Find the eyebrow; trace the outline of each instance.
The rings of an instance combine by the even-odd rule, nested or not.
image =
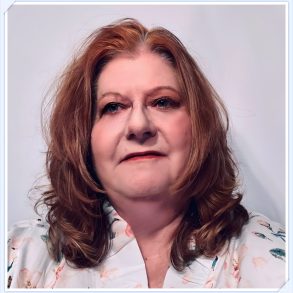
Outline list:
[[[174,88],[175,87],[169,86],[159,86],[145,92],[144,95],[144,96],[148,96],[146,97],[153,95],[158,92],[162,90],[169,90],[179,95],[179,91]],[[107,96],[110,95],[124,97],[123,95],[118,92],[114,92],[110,91],[105,93],[98,97],[99,102],[101,100]]]

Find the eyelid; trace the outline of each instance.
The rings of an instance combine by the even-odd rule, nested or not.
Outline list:
[[[106,93],[98,96],[97,101],[99,103],[101,102],[106,104],[107,102],[104,101],[108,101],[107,100],[116,102],[121,101],[127,100],[127,97],[115,92],[108,92],[110,93]]]

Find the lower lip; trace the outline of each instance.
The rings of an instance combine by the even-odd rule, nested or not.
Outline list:
[[[124,161],[136,161],[143,160],[158,159],[163,157],[161,156],[151,155],[148,155],[144,156],[138,156],[132,157]]]

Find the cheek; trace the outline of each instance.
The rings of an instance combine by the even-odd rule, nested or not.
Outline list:
[[[169,131],[169,138],[172,142],[172,144],[176,149],[178,151],[184,153],[187,157],[188,155],[190,150],[191,142],[191,122],[189,116],[186,114],[177,117],[174,120],[172,124],[170,124]]]
[[[114,141],[113,132],[107,125],[103,125],[98,123],[96,123],[93,128],[91,134],[91,147],[94,158],[95,163],[99,161],[101,163],[110,156],[113,150],[114,145],[113,142]]]

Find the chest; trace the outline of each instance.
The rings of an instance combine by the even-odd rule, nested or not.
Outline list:
[[[146,272],[148,280],[148,287],[151,288],[161,288],[163,287],[165,278],[168,270],[170,266],[168,258],[163,258],[157,257],[153,259],[147,259],[145,260],[145,264]]]

